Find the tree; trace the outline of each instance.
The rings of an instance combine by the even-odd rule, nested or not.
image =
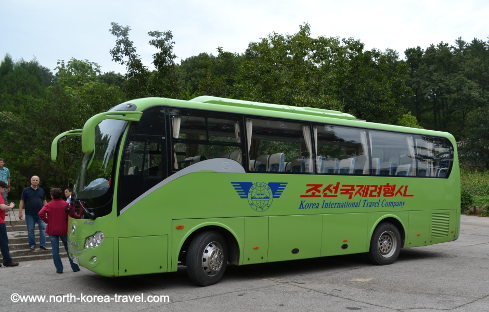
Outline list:
[[[117,38],[115,47],[109,51],[114,61],[126,66],[127,71],[126,76],[127,80],[126,87],[127,92],[130,97],[142,97],[148,95],[148,85],[149,73],[147,68],[143,64],[137,52],[133,42],[129,38],[130,28],[127,26],[123,27],[116,23],[112,22],[110,32]]]
[[[489,115],[489,104],[486,103],[486,107],[481,107],[470,112],[467,118],[467,124],[465,133],[465,139],[462,140],[460,151],[461,159],[464,163],[473,165],[487,169],[489,168],[489,126],[487,122]]]
[[[224,97],[238,97],[236,94],[236,85],[243,58],[242,56],[229,52],[225,52],[222,48],[218,48],[218,56],[205,53],[190,57],[182,61],[178,69],[179,83],[181,87],[181,98],[188,99],[201,95],[210,95]]]
[[[245,99],[299,106],[309,106],[321,108],[339,109],[343,107],[334,95],[332,85],[332,75],[325,74],[322,70],[323,63],[328,65],[329,50],[336,50],[336,39],[321,38],[317,39],[311,38],[309,24],[301,25],[298,33],[292,35],[282,35],[274,33],[258,42],[250,43],[244,55],[244,60],[238,77],[237,90],[238,97]]]
[[[158,31],[151,31],[147,34],[152,38],[149,42],[149,44],[156,48],[157,52],[153,54],[153,63],[156,69],[156,71],[151,74],[151,87],[150,94],[156,96],[177,97],[179,88],[177,84],[175,64],[175,60],[176,56],[173,52],[174,43],[173,36],[171,31],[162,32]]]

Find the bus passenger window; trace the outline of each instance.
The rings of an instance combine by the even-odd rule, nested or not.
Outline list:
[[[422,177],[432,177],[447,178],[451,169],[453,160],[453,149],[451,144],[447,139],[443,138],[428,136],[417,136],[415,140],[416,146],[417,172],[417,176]]]
[[[413,135],[383,131],[369,130],[372,154],[372,159],[376,161],[376,166],[380,163],[380,169],[372,170],[372,174],[386,176],[416,176],[416,168],[415,145]]]
[[[323,174],[360,175],[365,175],[370,174],[370,163],[368,157],[368,148],[366,131],[362,129],[349,127],[327,125],[314,127],[314,134],[317,138],[317,159],[316,164],[318,173]]]
[[[274,120],[256,119],[249,119],[246,121],[247,137],[248,140],[247,145],[250,157],[249,162],[249,170],[253,172],[294,173],[313,173],[312,150],[312,142],[311,138],[310,127],[296,122],[287,122]]]
[[[173,162],[173,170],[178,170],[208,159],[219,158],[226,158],[231,159],[241,164],[242,158],[240,131],[238,119],[226,118],[228,119],[203,116],[184,115],[172,116],[172,126]]]

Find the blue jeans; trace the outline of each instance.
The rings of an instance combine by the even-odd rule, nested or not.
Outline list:
[[[0,224],[0,248],[2,255],[3,259],[3,263],[13,262],[12,261],[9,251],[8,242],[7,230],[5,224]]]
[[[54,264],[56,268],[56,272],[61,273],[63,272],[63,266],[59,253],[59,238],[62,241],[66,251],[68,253],[67,239],[67,235],[50,235],[50,237],[52,248],[52,255]],[[71,267],[74,272],[76,272],[80,270],[79,266],[77,264],[73,263],[72,259],[68,256]]]
[[[36,245],[35,240],[35,225],[37,222],[40,233],[40,246],[46,246],[46,242],[45,233],[46,224],[41,220],[39,216],[27,215],[25,217],[27,226],[28,234],[28,240],[29,244],[31,247]]]

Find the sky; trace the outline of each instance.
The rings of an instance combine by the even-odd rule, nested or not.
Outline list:
[[[7,53],[15,60],[37,60],[40,64],[53,70],[58,60],[85,59],[100,65],[103,72],[113,71],[124,73],[125,67],[112,61],[109,51],[114,47],[115,39],[109,32],[111,22],[131,27],[130,38],[134,43],[145,65],[152,69],[152,54],[156,52],[148,43],[148,31],[172,31],[175,43],[174,51],[179,61],[203,52],[216,54],[218,46],[229,52],[243,53],[251,42],[256,42],[274,32],[282,34],[293,34],[299,31],[299,26],[308,23],[313,37],[321,36],[358,39],[369,49],[375,48],[383,51],[388,48],[398,51],[402,58],[405,49],[418,46],[424,49],[430,45],[445,42],[452,44],[459,36],[467,42],[475,38],[487,41],[489,36],[489,1],[481,0],[336,0],[208,0],[204,1],[190,0],[85,0],[81,1],[67,0],[0,0],[0,54],[1,60]]]

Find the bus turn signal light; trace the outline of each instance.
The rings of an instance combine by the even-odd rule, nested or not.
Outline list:
[[[183,225],[177,225],[176,228],[177,230],[181,230],[185,228],[184,227]]]
[[[261,248],[258,246],[253,246],[252,248],[253,250],[257,250]]]

